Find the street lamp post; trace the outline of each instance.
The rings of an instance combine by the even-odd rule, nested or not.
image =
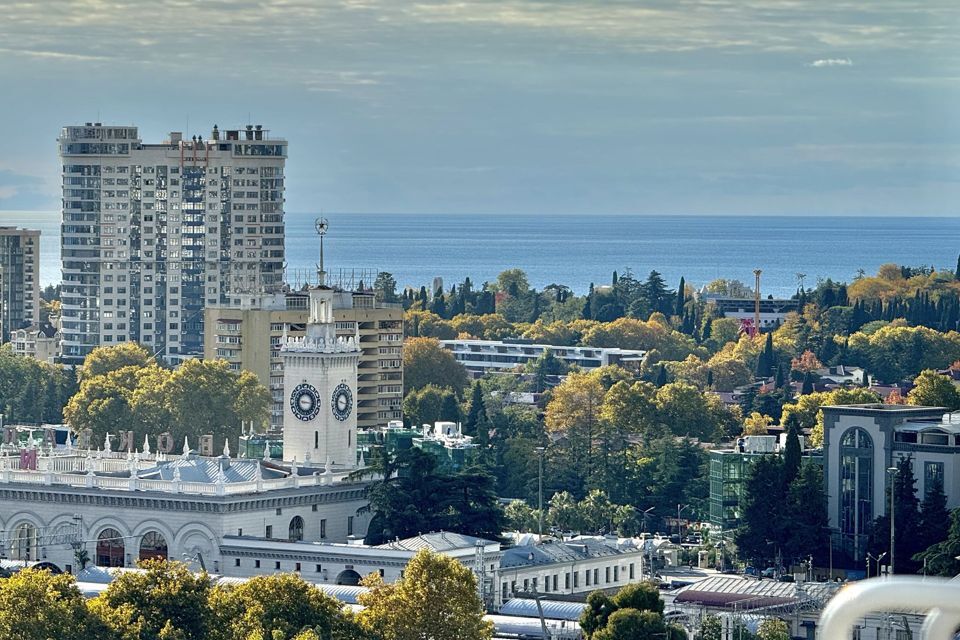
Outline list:
[[[890,575],[894,575],[895,569],[894,561],[895,555],[895,511],[894,504],[895,484],[897,467],[890,467],[886,469],[887,474],[890,475],[890,536]],[[878,566],[878,575],[879,573],[879,564]]]
[[[645,534],[646,532],[646,525],[648,514],[654,510],[654,507],[650,507],[642,512],[641,517],[642,515],[642,533]]]
[[[543,529],[543,458],[545,450],[545,447],[537,447],[536,449],[539,458],[538,463],[538,537],[540,541],[542,541]]]
[[[680,515],[682,511],[687,509],[691,505],[682,505],[678,503],[677,506],[677,524],[678,540],[678,544],[682,544],[682,534],[680,520]]]

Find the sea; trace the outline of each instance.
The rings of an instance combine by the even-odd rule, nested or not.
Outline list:
[[[681,278],[698,287],[718,278],[735,279],[752,286],[754,269],[762,269],[762,295],[786,296],[795,292],[801,279],[808,288],[825,278],[849,282],[862,270],[872,275],[882,263],[955,269],[960,248],[960,218],[928,217],[723,216],[503,215],[382,214],[324,213],[330,225],[324,241],[325,267],[330,274],[390,271],[400,286],[429,287],[438,276],[447,288],[469,276],[475,285],[494,280],[503,269],[524,269],[532,286],[540,288],[552,283],[563,284],[582,294],[592,284],[608,284],[615,270],[621,275],[629,270],[642,280],[654,269],[674,288]],[[0,212],[0,224],[41,229],[41,281],[44,285],[59,282],[59,212]],[[287,267],[291,274],[315,273],[319,247],[312,213],[286,213]]]

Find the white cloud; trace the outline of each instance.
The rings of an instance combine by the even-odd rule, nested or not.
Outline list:
[[[811,62],[809,66],[814,67],[823,67],[846,66],[853,66],[853,61],[848,58],[828,58],[824,59],[819,59]]]

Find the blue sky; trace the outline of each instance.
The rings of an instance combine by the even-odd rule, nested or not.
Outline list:
[[[499,0],[447,2],[372,0],[254,2],[246,0],[47,0],[5,3],[0,29],[0,108],[6,127],[0,139],[0,210],[58,209],[58,165],[55,142],[60,126],[91,121],[138,125],[146,141],[157,142],[173,129],[207,136],[211,127],[261,123],[290,141],[287,204],[288,211],[503,213],[818,214],[953,214],[960,199],[960,48],[960,4],[953,1],[658,0],[654,1]]]

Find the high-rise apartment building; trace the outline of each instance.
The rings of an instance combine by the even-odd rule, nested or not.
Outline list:
[[[39,275],[40,231],[10,227],[0,227],[0,334],[3,342],[8,342],[14,330],[39,325],[40,298],[39,293]]]
[[[302,338],[309,315],[307,291],[241,296],[238,303],[210,305],[205,310],[204,358],[227,360],[234,370],[248,370],[256,374],[272,394],[271,429],[279,431],[283,423],[283,412],[290,400],[283,397],[284,372],[280,349],[284,335]],[[356,396],[357,428],[364,429],[385,426],[389,421],[402,419],[401,405],[403,392],[402,363],[403,330],[401,305],[375,302],[373,293],[337,290],[333,298],[333,312],[337,337],[359,337],[360,352]]]
[[[288,142],[271,136],[260,125],[220,132],[215,125],[208,141],[197,136],[187,139],[175,131],[162,144],[144,144],[136,127],[91,124],[64,127],[58,141],[62,163],[63,195],[61,252],[63,264],[62,301],[62,341],[64,362],[79,362],[96,346],[136,340],[172,361],[203,354],[203,310],[207,305],[227,303],[236,295],[279,289],[284,275],[284,169]]]

